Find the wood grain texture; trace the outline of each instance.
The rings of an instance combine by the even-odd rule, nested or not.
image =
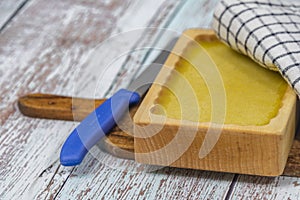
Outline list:
[[[155,199],[159,198],[170,199],[179,198],[200,199],[224,199],[230,188],[234,175],[228,174],[168,168],[155,171],[147,166],[137,165],[131,161],[119,159],[95,148],[87,157],[82,165],[72,168],[61,167],[58,160],[60,148],[70,131],[76,126],[76,122],[65,122],[54,120],[44,120],[27,118],[21,115],[16,105],[18,97],[34,92],[39,92],[90,98],[102,98],[106,97],[121,87],[126,86],[129,81],[141,69],[139,65],[145,57],[146,52],[122,59],[112,67],[105,67],[105,63],[112,57],[117,57],[123,49],[131,48],[140,43],[154,43],[158,39],[151,36],[134,38],[128,43],[121,43],[119,50],[106,44],[106,50],[99,55],[99,60],[103,60],[102,64],[90,62],[93,54],[99,44],[112,35],[122,32],[145,27],[172,27],[179,31],[187,28],[208,26],[211,20],[213,9],[217,1],[113,1],[91,1],[75,0],[59,1],[31,0],[3,31],[0,38],[0,140],[0,199],[86,199],[90,197],[108,199]],[[286,189],[291,194],[294,187],[289,185],[283,188],[283,182],[279,178],[277,187]],[[153,173],[136,174],[136,171],[144,173],[147,169]],[[186,14],[198,16],[194,18],[185,18]],[[153,35],[161,35],[154,31]]]
[[[240,175],[237,179],[234,185],[233,190],[229,198],[236,199],[294,199],[299,199],[300,195],[300,183],[299,178],[283,177],[269,178],[265,178],[254,176],[248,176]]]
[[[194,49],[198,47],[190,42],[195,41],[214,41],[218,40],[216,36],[212,30],[204,29],[189,29],[182,34],[157,77],[155,82],[161,84],[153,84],[141,104],[134,117],[134,122],[142,128],[136,128],[135,135],[134,149],[136,154],[135,158],[137,162],[148,164],[197,169],[246,174],[269,176],[278,176],[282,174],[291,148],[295,133],[296,127],[296,95],[290,86],[287,88],[281,102],[281,107],[276,116],[268,124],[259,126],[253,125],[247,125],[225,124],[221,126],[213,126],[209,123],[198,123],[183,119],[183,120],[172,119],[167,117],[163,120],[163,115],[159,115],[151,114],[151,110],[157,102],[157,99],[165,86],[177,95],[176,92],[167,82],[177,74],[169,72],[174,70],[186,52],[192,45]],[[205,142],[208,136],[215,137],[211,134],[217,135],[219,130],[220,136],[214,144],[212,140],[213,148],[204,157],[200,157],[199,152],[203,147],[209,150],[209,146]],[[180,107],[175,109],[181,109],[181,115],[184,111],[184,107],[182,99],[176,99],[181,102]],[[190,101],[190,106],[197,110],[197,105]],[[199,73],[206,73],[198,64]],[[214,106],[219,108],[222,102],[218,102]],[[204,56],[197,59],[205,59]],[[178,82],[183,78],[177,78]],[[191,112],[190,108],[185,111]],[[184,89],[188,90],[187,85]],[[222,89],[217,91],[221,93]],[[198,116],[194,120],[198,120]]]
[[[48,119],[52,119],[72,121],[81,121],[91,112],[97,107],[103,103],[107,99],[88,99],[62,96],[46,94],[35,93],[23,96],[18,99],[18,105],[20,112],[25,115],[31,117]]]
[[[300,157],[300,140],[297,138],[295,138],[294,142],[293,142],[291,150],[289,153],[289,155],[285,169],[283,173],[283,175],[289,176],[294,177],[292,176],[299,177],[300,177]]]

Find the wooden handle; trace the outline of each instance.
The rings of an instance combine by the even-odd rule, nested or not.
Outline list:
[[[84,118],[97,107],[103,103],[107,99],[91,99],[77,98],[48,94],[43,94],[37,93],[33,94],[29,94],[18,99],[18,106],[21,113],[27,116],[31,117],[49,119],[75,121],[80,121]],[[133,152],[134,150],[134,141],[133,137],[126,133],[122,131],[119,127],[115,127],[107,137],[104,142],[106,143],[106,148],[115,146],[125,150]],[[131,116],[133,116],[137,110],[137,106],[130,109]]]
[[[66,120],[71,121],[75,120],[76,121],[80,121],[85,118],[88,114],[105,101],[107,99],[91,99],[75,98],[63,96],[56,95],[35,93],[36,94],[30,94],[19,98],[18,103],[19,108],[22,114],[31,117],[50,119]]]

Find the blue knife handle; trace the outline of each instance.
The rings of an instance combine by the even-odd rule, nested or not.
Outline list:
[[[121,89],[110,98],[108,99],[85,118],[73,131],[69,136],[65,142],[61,150],[60,157],[60,161],[62,165],[67,166],[72,166],[80,164],[87,153],[96,143],[111,131],[111,130],[122,117],[129,108],[129,106],[135,105],[139,103],[140,97],[138,93],[130,91],[123,89]]]

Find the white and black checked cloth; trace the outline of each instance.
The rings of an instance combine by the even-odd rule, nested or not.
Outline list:
[[[214,14],[213,26],[219,38],[226,43],[232,48],[250,57],[261,65],[269,69],[279,71],[282,75],[294,89],[300,97],[300,0],[260,0],[256,1],[250,0],[223,0],[218,5]]]

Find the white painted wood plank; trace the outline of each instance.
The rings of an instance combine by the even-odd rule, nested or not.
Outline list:
[[[78,86],[79,90],[77,94],[86,95],[85,91],[93,91],[99,80],[99,70],[103,70],[102,65],[94,66],[86,64],[97,45],[106,39],[112,34],[135,28],[150,26],[169,12],[174,4],[167,1],[152,2],[148,1],[143,2],[139,1],[132,2],[124,1],[89,2],[83,1],[48,1],[36,0],[29,3],[20,15],[16,16],[13,23],[1,33],[0,42],[0,72],[1,76],[0,83],[1,90],[0,117],[0,162],[1,167],[0,194],[1,199],[38,199],[55,197],[69,176],[70,185],[74,188],[65,186],[59,194],[65,196],[75,197],[81,195],[78,189],[87,190],[100,182],[106,182],[101,170],[101,165],[93,164],[97,161],[91,156],[72,174],[73,168],[60,167],[58,160],[60,148],[66,137],[76,124],[71,122],[65,122],[35,119],[31,119],[23,116],[17,111],[15,103],[18,97],[29,92],[41,92],[71,95],[75,93],[74,88]],[[109,192],[113,196],[130,195],[119,191],[119,187],[131,187],[130,179],[123,180],[123,173],[112,169],[105,169],[108,177],[112,174],[118,178],[119,185],[112,185],[110,189],[105,185],[100,185]],[[109,87],[117,74],[118,69],[110,69],[109,76],[103,83],[102,87]],[[117,49],[113,49],[108,46],[106,51],[101,54],[100,60],[109,55],[118,56],[121,52]],[[131,161],[121,161],[107,154],[104,160],[115,165],[122,165]],[[149,176],[148,181],[156,183],[151,187],[156,191],[161,178],[154,174]],[[132,17],[127,13],[134,13],[140,7],[140,15],[146,14],[142,20],[132,21]],[[136,175],[134,180],[143,190],[143,176]],[[95,170],[100,173],[81,174],[81,166],[90,170]],[[232,176],[228,176],[221,193],[224,194]],[[131,43],[126,43],[121,46],[136,45],[137,36]],[[102,88],[97,95],[101,96],[106,92]],[[208,173],[202,176],[207,179],[212,175]],[[96,192],[88,194],[94,196],[100,195]],[[159,11],[161,13],[160,18],[156,16]],[[82,68],[79,74],[78,68]],[[130,178],[130,174],[124,178]]]
[[[159,23],[159,19],[163,18],[164,14],[168,12],[166,8],[179,4],[175,2],[161,1],[132,1],[128,6],[126,11],[122,17],[118,19],[115,27],[110,34],[111,37],[107,37],[104,41],[98,43],[95,48],[89,55],[88,61],[83,66],[78,68],[85,70],[86,77],[82,77],[80,72],[76,73],[81,80],[81,84],[76,84],[76,95],[80,96],[97,97],[101,97],[105,94],[106,97],[110,96],[115,90],[110,88],[112,84],[119,87],[122,81],[114,79],[117,73],[121,79],[128,80],[127,76],[131,74],[126,72],[131,70],[123,62],[134,54],[136,55],[136,52],[130,53],[131,51],[140,46],[139,39],[145,37],[144,29],[152,25],[153,16],[157,17],[156,23]],[[138,67],[138,62],[134,65]],[[163,10],[159,10],[162,6]],[[108,39],[113,38],[112,41]]]
[[[72,130],[72,123],[68,122],[58,122],[42,120],[33,120],[22,117],[19,113],[16,112],[8,118],[7,122],[1,128],[1,147],[0,151],[1,159],[1,167],[0,172],[1,176],[0,189],[0,195],[1,199],[32,199],[32,195],[36,195],[37,191],[42,188],[46,188],[49,181],[54,174],[55,171],[47,171],[43,173],[43,171],[53,165],[58,166],[58,162],[59,150],[62,143],[61,138],[66,137],[66,133]],[[47,181],[40,181],[40,179],[45,180],[45,176],[47,176]]]
[[[178,37],[185,30],[189,28],[207,28],[211,27],[213,12],[214,8],[219,1],[220,0],[204,0],[200,1],[194,0],[190,0],[188,1],[183,1],[170,13],[168,17],[163,18],[158,26],[154,26],[153,29],[145,31],[144,39],[140,41],[138,45],[134,47],[137,49],[145,47],[152,47],[153,49],[146,49],[143,51],[138,51],[135,55],[131,55],[130,60],[129,59],[120,71],[130,71],[135,72],[127,76],[127,80],[123,82],[123,87],[129,84],[132,79],[137,77],[148,65],[152,63],[154,59],[158,56],[162,49],[176,36]],[[121,85],[114,85],[113,91],[117,90]],[[120,82],[117,78],[116,82]]]
[[[23,3],[27,1],[28,0],[4,0],[0,1],[0,30],[14,14],[17,10]]]
[[[33,0],[30,4],[1,35],[0,40],[0,172],[0,199],[47,199],[56,197],[73,199],[94,197],[121,198],[125,199],[136,198],[150,199],[155,197],[165,199],[190,197],[191,199],[206,198],[224,198],[229,188],[233,175],[227,174],[167,168],[147,173],[131,173],[144,167],[130,161],[121,160],[101,152],[94,152],[93,155],[101,159],[102,163],[98,161],[90,154],[79,167],[72,168],[60,167],[58,160],[60,148],[66,137],[76,124],[71,122],[64,122],[49,120],[31,119],[23,116],[16,110],[15,103],[18,96],[31,92],[42,92],[91,97],[95,96],[102,97],[125,85],[133,76],[146,51],[140,52],[127,60],[123,66],[123,60],[116,64],[115,68],[103,69],[103,65],[95,63],[87,64],[97,45],[107,39],[110,35],[138,28],[157,25],[158,27],[170,24],[172,10],[182,2],[158,1],[108,1],[90,2],[77,0],[59,1],[53,1]],[[139,41],[146,45],[154,41],[151,35],[157,35],[157,32],[151,32],[141,38],[133,38],[133,42],[125,43],[120,42],[120,50],[106,47],[107,51],[99,54],[99,61],[109,56],[117,57],[128,44],[132,49]],[[101,74],[103,70],[109,75],[106,79],[102,79]],[[298,179],[284,178],[290,183]],[[139,18],[144,12],[148,16]],[[297,194],[289,190],[293,197]],[[111,83],[116,86],[110,89]]]
[[[240,175],[237,180],[237,182],[234,186],[230,198],[235,199],[261,199],[276,200],[289,199],[293,200],[300,199],[300,179],[292,177],[281,177],[271,178],[254,176],[250,176]]]
[[[151,166],[147,166],[135,163],[134,161],[129,161],[115,158],[102,152],[96,154],[94,151],[94,156],[98,156],[99,161],[89,155],[82,165],[76,167],[72,175],[65,184],[62,191],[57,195],[58,199],[65,199],[69,198],[74,199],[155,199],[223,199],[228,191],[232,178],[232,174],[206,172],[193,170],[166,168],[151,171]]]

